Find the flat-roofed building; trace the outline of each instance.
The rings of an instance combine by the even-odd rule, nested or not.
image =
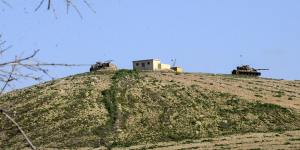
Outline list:
[[[171,66],[168,64],[161,64],[161,61],[158,59],[148,59],[146,60],[141,60],[133,61],[133,69],[140,70],[156,71],[167,70],[171,69]]]

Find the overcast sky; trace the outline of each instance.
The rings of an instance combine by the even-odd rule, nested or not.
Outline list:
[[[96,13],[91,12],[80,0],[76,0],[76,6],[80,9],[83,19],[71,8],[68,15],[62,3],[55,3],[55,13],[46,10],[46,5],[36,12],[33,11],[38,4],[38,0],[8,0],[13,8],[8,7],[0,2],[0,32],[8,43],[14,46],[10,50],[10,54],[29,53],[36,49],[41,49],[38,59],[49,62],[85,64],[90,64],[100,60],[112,60],[121,68],[132,68],[131,61],[137,59],[158,58],[165,63],[171,63],[171,59],[177,58],[177,65],[182,66],[187,72],[228,73],[238,65],[247,64],[257,68],[267,68],[271,70],[262,72],[264,77],[291,79],[289,80],[300,79],[300,62],[299,58],[300,52],[300,0],[294,0],[89,0]],[[52,75],[58,77],[89,71],[89,66],[77,68],[61,68],[53,69]]]

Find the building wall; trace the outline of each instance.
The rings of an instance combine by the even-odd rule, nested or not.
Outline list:
[[[168,64],[159,64],[159,70],[166,70],[171,69],[171,66]]]
[[[140,70],[158,70],[158,66],[160,63],[160,61],[158,60],[152,59],[148,59],[150,60],[145,60],[133,61],[133,69]]]
[[[159,66],[161,62],[159,61],[161,60],[154,60],[153,63],[153,71],[157,71],[160,70]]]

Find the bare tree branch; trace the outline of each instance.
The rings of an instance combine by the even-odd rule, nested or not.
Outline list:
[[[14,65],[19,64],[24,61],[28,60],[34,57],[35,57],[35,56],[39,51],[40,50],[36,50],[33,52],[34,53],[29,56],[24,58],[16,59],[15,60],[2,63],[0,63],[0,67],[8,65]]]
[[[14,80],[13,75],[13,74],[15,71],[16,66],[14,65],[13,65],[8,77],[6,81],[3,82],[5,82],[3,87],[1,89],[0,94],[1,96],[1,92],[2,94],[8,85],[9,83],[10,82]]]
[[[16,56],[14,59],[10,60],[9,59],[5,61],[4,62],[0,60],[0,97],[4,92],[6,88],[6,87],[10,87],[12,82],[22,79],[29,79],[39,81],[40,81],[44,78],[40,75],[45,75],[50,78],[54,79],[49,73],[49,69],[48,71],[47,67],[75,67],[86,66],[90,66],[90,64],[75,64],[53,63],[46,63],[35,60],[34,59],[39,52],[41,50],[36,50],[31,54],[29,55],[24,57]],[[0,37],[0,58],[4,55],[8,48],[6,47],[5,46],[6,41],[1,41],[1,34]],[[25,72],[30,72],[30,74],[29,74]]]
[[[47,9],[50,10],[51,6],[51,0],[48,0],[48,5]]]
[[[41,0],[39,4],[36,8],[35,11],[39,10],[41,6],[42,6],[45,1],[46,0]]]
[[[12,6],[5,0],[1,0],[1,2],[5,5],[10,8],[12,8]]]
[[[69,0],[67,0],[70,4],[76,11],[78,15],[79,15],[82,20],[83,18],[83,17],[80,11],[74,3],[73,3]]]
[[[10,116],[8,114],[5,110],[0,108],[0,113],[1,113],[12,122],[16,125],[18,129],[22,134],[30,146],[32,150],[36,150],[36,148],[32,143],[25,133],[17,122]]]
[[[70,7],[74,8],[74,9],[80,17],[81,18],[83,18],[82,14],[76,4],[74,4],[74,1],[76,0],[64,0],[64,1],[66,5],[67,14],[69,11]],[[92,12],[96,13],[97,12],[93,9],[92,5],[87,1],[89,0],[81,0],[85,6],[86,5]],[[53,7],[54,1],[56,0],[48,0],[47,3],[47,9],[49,10],[53,10],[55,12],[54,8]],[[45,2],[47,0],[40,0],[40,1],[36,8],[35,7],[35,11],[38,11],[42,6]]]
[[[90,4],[87,0],[83,0],[84,2],[87,6],[92,12],[96,13],[96,11]]]

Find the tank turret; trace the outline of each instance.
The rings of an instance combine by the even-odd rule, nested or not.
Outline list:
[[[254,76],[256,77],[261,76],[261,72],[258,71],[263,70],[270,70],[268,69],[257,69],[253,68],[248,65],[241,65],[243,66],[239,66],[234,70],[232,72],[233,75],[243,75],[250,76]]]
[[[117,70],[117,66],[109,61],[103,62],[100,61],[96,62],[96,64],[91,65],[90,70],[90,72],[94,71],[103,70],[108,70],[113,71]]]

